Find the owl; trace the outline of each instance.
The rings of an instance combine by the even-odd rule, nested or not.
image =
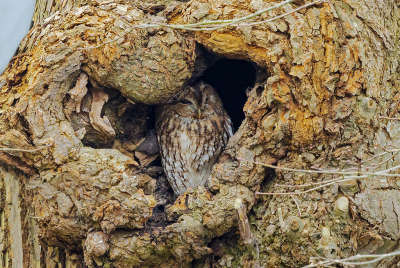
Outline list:
[[[230,117],[224,109],[221,101],[215,90],[209,85],[201,81],[193,86],[188,86],[182,91],[182,95],[174,102],[158,106],[156,110],[156,133],[160,148],[162,163],[165,172],[175,194],[179,195],[183,193],[190,187],[195,187],[205,184],[213,166],[216,162],[224,149],[229,139],[233,134],[233,127]]]

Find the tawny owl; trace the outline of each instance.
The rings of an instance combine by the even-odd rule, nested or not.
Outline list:
[[[165,104],[157,107],[156,114],[156,130],[161,152],[162,164],[166,173],[169,182],[177,196],[183,193],[190,187],[196,187],[199,185],[204,185],[211,172],[212,166],[215,164],[227,143],[229,138],[233,135],[233,127],[230,117],[224,109],[221,101],[215,90],[209,85],[203,82],[199,82],[193,87],[189,86],[184,89],[181,97],[174,103]]]

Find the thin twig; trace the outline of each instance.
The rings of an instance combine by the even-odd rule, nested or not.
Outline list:
[[[285,1],[280,3],[276,5],[259,11],[249,15],[240,18],[229,20],[221,20],[218,22],[214,21],[206,24],[225,24],[220,26],[212,28],[206,29],[209,30],[215,30],[226,27],[233,25],[231,24],[236,24],[240,22],[248,20],[261,15],[265,13],[274,9],[276,9],[282,6],[290,3],[296,1],[294,0],[287,0]],[[204,25],[204,22],[201,22],[197,24],[190,24],[187,26],[191,27],[199,25]],[[169,27],[174,28],[172,27],[180,26],[181,27],[186,25],[175,25],[171,24],[173,25],[164,25],[165,27]]]
[[[308,7],[322,2],[324,0],[318,0],[300,7],[291,11],[278,16],[274,17],[270,19],[265,20],[257,22],[241,24],[237,26],[250,26],[262,24],[268,22],[270,22],[274,20],[279,19],[296,12]]]
[[[396,120],[400,120],[400,118],[393,118],[384,116],[380,116],[377,118],[381,119]]]
[[[274,187],[285,187],[298,188],[309,187],[311,186],[324,184],[332,182],[338,182],[344,179],[342,178],[344,177],[341,177],[337,178],[325,181],[317,182],[311,182],[307,184],[297,185],[291,185],[275,184]]]
[[[296,195],[303,194],[314,191],[318,189],[323,188],[334,184],[337,182],[332,182],[330,183],[329,183],[316,187],[303,191],[293,192],[282,193],[278,193],[266,192],[267,193],[261,192],[255,192],[256,195]]]
[[[380,156],[382,156],[389,153],[398,152],[400,151],[400,149],[396,149],[392,150],[389,150],[382,153],[376,155],[368,159],[361,161],[361,163],[365,163],[371,161],[376,158]]]
[[[296,195],[303,194],[335,184],[341,182],[341,183],[351,181],[364,179],[373,176],[399,177],[400,177],[400,174],[392,174],[386,173],[400,168],[400,165],[395,166],[387,169],[375,172],[376,173],[359,171],[353,172],[334,171],[328,170],[310,170],[296,169],[281,167],[265,164],[260,162],[256,162],[240,158],[237,159],[240,161],[246,161],[251,163],[260,165],[278,170],[282,170],[294,172],[310,173],[327,174],[331,174],[342,175],[342,178],[338,178],[327,181],[313,183],[313,185],[320,185],[307,190],[294,192],[280,193],[275,193],[269,192],[265,193],[261,192],[256,192],[255,195]],[[306,187],[311,185],[304,184],[306,185],[299,185],[295,186],[291,185],[276,185],[282,187]]]
[[[241,158],[236,158],[240,161],[244,161],[255,164],[260,165],[274,169],[288,171],[305,173],[312,174],[327,174],[348,175],[353,175],[360,176],[364,175],[373,176],[379,176],[396,177],[400,177],[400,174],[393,174],[383,173],[381,172],[385,172],[400,168],[400,165],[390,168],[386,170],[380,171],[374,172],[376,173],[371,172],[359,171],[352,172],[324,170],[311,170],[297,169],[282,167],[275,166],[259,162],[248,160]]]
[[[43,149],[46,148],[50,147],[52,145],[49,145],[41,147],[34,149],[26,149],[10,148],[0,148],[0,151],[12,151],[29,152],[35,152]]]
[[[335,260],[322,257],[314,257],[311,259],[315,260],[319,260],[317,259],[323,260],[316,263],[305,266],[302,268],[323,267],[328,267],[333,264],[337,264],[353,266],[357,266],[376,263],[380,261],[385,258],[391,257],[398,256],[400,255],[400,251],[395,251],[393,252],[384,254],[380,254],[372,255],[374,254],[358,255],[352,256],[348,258]],[[364,261],[357,261],[366,258],[371,258],[374,260]]]
[[[375,169],[381,166],[391,160],[400,153],[400,152],[396,152],[396,153],[386,160],[379,163],[374,164],[374,166],[371,166],[367,168],[374,169]]]
[[[103,46],[116,41],[122,38],[133,31],[135,28],[136,27],[132,27],[132,28],[120,36],[116,38],[109,41],[103,43],[99,45],[90,47],[81,47],[77,48],[80,50],[89,49],[94,49],[99,48]]]

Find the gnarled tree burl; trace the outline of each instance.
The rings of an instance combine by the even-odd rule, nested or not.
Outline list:
[[[31,30],[0,80],[0,145],[18,150],[1,150],[1,236],[3,247],[0,251],[2,265],[64,267],[219,267],[299,267],[309,264],[310,257],[343,258],[357,254],[390,252],[397,248],[400,237],[400,195],[398,178],[378,174],[393,174],[399,164],[400,132],[399,111],[400,92],[399,3],[394,1],[333,0],[319,3],[271,22],[252,24],[290,11],[312,1],[297,1],[239,24],[212,31],[185,31],[162,27],[133,27],[147,22],[183,24],[243,17],[276,4],[272,1],[193,0],[188,2],[147,2],[94,0],[84,4],[78,1],[70,11],[55,14]],[[157,160],[157,145],[152,143],[154,119],[151,106],[173,99],[189,81],[193,81],[215,62],[207,56],[252,61],[257,70],[257,82],[249,91],[244,110],[246,116],[213,170],[206,187],[191,189],[175,199]],[[255,162],[296,169],[321,171],[316,173],[267,168]],[[396,265],[399,260],[393,257],[380,261],[381,268]],[[319,184],[325,187],[296,195],[296,189],[306,190]],[[349,176],[354,170],[353,180],[340,181],[341,176]],[[282,193],[273,195],[256,196],[255,192]]]

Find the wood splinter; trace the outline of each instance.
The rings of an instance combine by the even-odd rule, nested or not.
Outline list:
[[[80,113],[82,100],[86,94],[88,90],[86,86],[88,81],[88,76],[84,73],[82,73],[77,80],[75,87],[71,89],[68,93],[70,95],[70,99],[66,105],[65,106],[65,113],[68,119],[70,120],[70,114],[75,111],[75,112]]]
[[[238,198],[236,198],[234,204],[234,208],[237,210],[238,214],[238,223],[241,237],[245,245],[254,245],[255,241],[252,233],[250,227],[249,221],[247,216],[245,207],[242,201],[242,199]]]
[[[101,112],[104,105],[108,100],[108,96],[101,87],[95,87],[90,89],[91,92],[93,97],[91,108],[91,110],[89,114],[90,120],[90,122],[94,129],[105,132],[107,135],[111,136],[115,136],[115,131],[112,127],[111,124],[106,116],[101,117]]]

